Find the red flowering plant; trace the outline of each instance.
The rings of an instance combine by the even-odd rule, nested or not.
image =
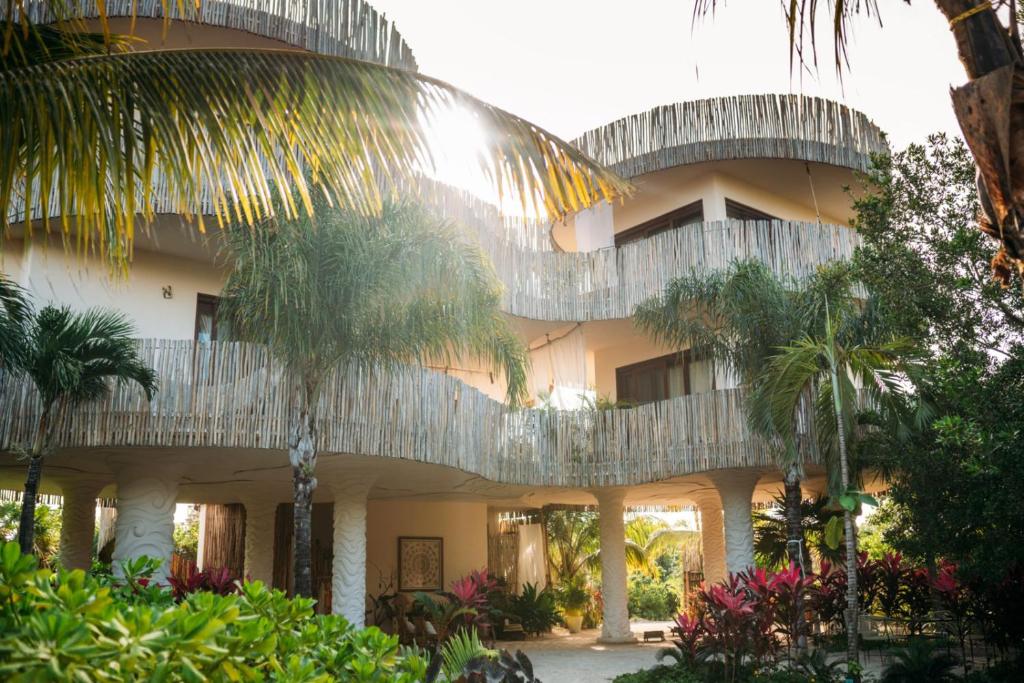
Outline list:
[[[920,567],[909,570],[905,578],[904,611],[906,616],[908,631],[913,635],[921,635],[926,624],[929,620],[933,609],[931,576],[926,568]]]
[[[668,656],[685,666],[691,666],[705,657],[706,652],[703,646],[703,642],[708,634],[708,627],[702,615],[690,615],[681,612],[675,619],[676,626],[672,629],[677,637],[673,642],[675,647],[662,649],[657,655],[659,662]]]
[[[798,609],[798,596],[808,594],[815,583],[816,577],[812,574],[803,575],[799,567],[791,561],[789,567],[781,570],[772,575],[768,583],[768,587],[773,597],[774,617],[776,628],[776,632],[785,637],[788,647],[792,647],[795,643],[801,615]]]
[[[845,628],[844,613],[846,606],[846,599],[847,577],[844,569],[840,566],[831,564],[827,561],[822,561],[819,573],[816,577],[816,581],[808,596],[808,605],[823,626],[830,630],[842,632]]]
[[[869,559],[866,551],[857,554],[857,578],[858,600],[859,609],[865,613],[870,613],[879,595],[881,588],[881,569],[879,561]]]
[[[972,595],[967,585],[958,578],[956,565],[952,563],[945,563],[940,567],[932,584],[940,603],[948,618],[948,630],[958,641],[961,651],[961,662],[967,662],[966,649],[966,640],[973,623]]]
[[[902,557],[899,553],[887,553],[882,560],[877,562],[879,591],[877,597],[877,604],[882,614],[889,618],[894,618],[902,612],[907,588],[906,581],[910,569],[904,563]]]
[[[745,663],[749,661],[755,663],[763,661],[776,650],[777,642],[772,631],[771,604],[761,591],[767,588],[767,581],[757,573],[752,579],[750,575],[731,575],[728,581],[705,588],[697,594],[705,609],[704,618],[706,633],[703,646],[709,655],[721,656],[726,680],[734,680]]]
[[[209,592],[224,596],[241,592],[241,580],[233,576],[227,567],[210,568],[200,571],[195,563],[189,563],[184,576],[169,576],[168,579],[175,601],[181,601],[193,593],[202,591]]]

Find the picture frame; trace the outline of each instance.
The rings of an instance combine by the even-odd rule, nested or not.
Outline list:
[[[443,537],[400,536],[398,540],[398,591],[422,591],[429,592],[442,590],[444,585],[443,562]]]

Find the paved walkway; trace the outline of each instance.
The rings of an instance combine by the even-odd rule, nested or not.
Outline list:
[[[642,643],[618,645],[604,645],[596,643],[600,629],[585,630],[577,634],[570,634],[564,629],[556,627],[552,633],[522,642],[499,642],[497,646],[514,652],[517,648],[525,652],[533,664],[536,676],[544,683],[571,683],[577,681],[609,681],[618,675],[652,667],[658,664],[655,656],[660,649],[671,645],[671,641],[652,643]],[[672,622],[656,622],[634,621],[630,626],[640,642],[643,630],[663,629],[667,634]]]

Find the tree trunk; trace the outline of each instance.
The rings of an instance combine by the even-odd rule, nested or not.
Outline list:
[[[35,437],[29,455],[29,464],[28,473],[24,489],[19,524],[18,541],[22,554],[32,554],[34,550],[34,520],[37,495],[41,478],[42,460],[48,440],[51,413],[53,404],[48,402],[44,407],[39,420]]]
[[[802,500],[800,470],[799,464],[794,463],[788,466],[784,474],[785,494],[785,511],[787,526],[787,549],[790,562],[799,568],[801,577],[804,577],[803,554],[803,543],[804,539],[801,506]],[[791,624],[793,645],[795,645],[797,656],[801,655],[806,650],[806,642],[804,608],[804,592],[799,586],[794,596],[795,622]]]
[[[960,59],[969,78],[975,79],[1016,61],[1017,55],[1006,29],[1001,25],[995,11],[985,10],[958,21],[951,27],[956,43]],[[978,0],[935,0],[936,5],[950,22],[979,4]]]
[[[844,615],[847,628],[847,650],[848,674],[852,673],[852,667],[859,667],[859,655],[857,565],[854,518],[852,513],[844,508],[844,526],[847,581],[847,608]],[[845,429],[844,411],[840,394],[839,375],[833,351],[829,358],[834,409],[836,415],[842,492],[850,489],[850,476]]]
[[[317,481],[314,475],[317,457],[317,431],[311,398],[313,394],[306,385],[299,393],[297,404],[294,409],[293,423],[289,440],[289,458],[293,473],[294,504],[293,541],[293,586],[295,595],[313,598],[311,543],[312,500]]]

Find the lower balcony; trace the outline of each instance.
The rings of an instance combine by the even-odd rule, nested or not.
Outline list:
[[[421,368],[402,368],[389,372],[348,371],[335,373],[325,384],[319,415],[321,452],[412,460],[455,468],[497,483],[527,486],[586,487],[644,484],[723,468],[772,467],[770,445],[751,434],[744,415],[742,390],[730,389],[685,396],[624,410],[602,411],[513,410],[452,377]],[[105,400],[71,408],[60,419],[55,442],[63,449],[183,448],[286,449],[290,383],[263,347],[235,342],[196,343],[190,340],[139,340],[142,355],[158,374],[161,389],[149,403],[137,388],[116,385]],[[30,440],[41,408],[30,380],[0,376],[0,450],[10,451]],[[806,460],[814,460],[809,438],[804,440]]]

